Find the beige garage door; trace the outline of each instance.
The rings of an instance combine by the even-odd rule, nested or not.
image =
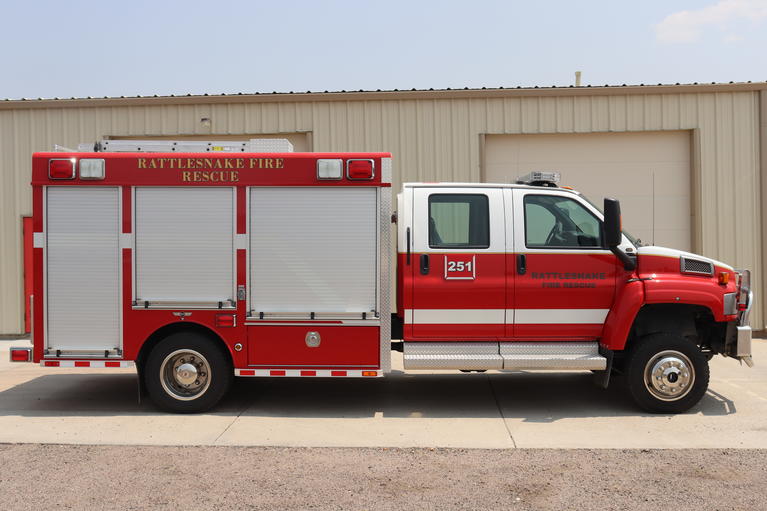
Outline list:
[[[562,174],[561,184],[570,186],[582,192],[601,208],[603,197],[608,196],[620,199],[625,229],[643,242],[685,250],[691,250],[690,155],[690,133],[685,131],[653,132],[520,135],[487,135],[485,141],[485,181],[508,183],[533,170],[555,170]]]
[[[286,139],[290,141],[293,146],[295,152],[306,152],[311,151],[311,147],[310,134],[305,132],[299,133],[261,134],[245,135],[216,134],[206,135],[172,135],[150,136],[114,136],[109,138],[116,140],[196,140],[219,141],[247,141],[250,139]]]

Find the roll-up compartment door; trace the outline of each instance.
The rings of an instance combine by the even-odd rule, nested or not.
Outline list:
[[[48,187],[46,198],[46,227],[47,348],[54,351],[102,353],[120,348],[119,235],[119,189],[115,187],[82,187]]]
[[[224,307],[234,305],[234,189],[227,187],[138,187],[135,192],[136,280],[135,299],[140,304],[148,302],[149,306],[164,306],[217,307],[220,301]]]
[[[377,273],[377,196],[375,188],[359,187],[286,188],[258,187],[250,191],[250,270],[251,312],[257,314],[317,314],[327,316],[370,315],[377,311],[376,281]]]

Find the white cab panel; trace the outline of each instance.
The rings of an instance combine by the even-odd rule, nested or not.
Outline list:
[[[47,348],[64,352],[101,351],[120,348],[120,291],[119,252],[120,196],[118,187],[62,187],[47,187],[45,210],[46,216],[46,230]]]
[[[217,302],[224,302],[225,307],[234,297],[234,189],[227,187],[140,187],[135,189],[135,256],[136,274],[135,298],[140,302],[146,301],[159,306],[175,302],[201,306],[213,306]]]
[[[256,314],[308,314],[313,313],[346,315],[376,312],[377,246],[377,201],[375,188],[369,187],[276,187],[260,188],[250,190],[250,310]]]

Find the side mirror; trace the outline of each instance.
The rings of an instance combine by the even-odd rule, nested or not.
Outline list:
[[[620,246],[622,239],[620,203],[617,199],[605,198],[604,201],[604,228],[606,245],[610,248]]]
[[[625,270],[630,271],[636,269],[636,260],[618,248],[622,241],[622,224],[621,219],[620,204],[618,200],[610,198],[604,198],[604,223],[605,241],[607,246],[624,265]]]

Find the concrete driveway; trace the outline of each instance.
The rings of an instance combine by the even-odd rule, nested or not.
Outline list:
[[[767,340],[754,341],[755,368],[749,369],[733,360],[716,357],[711,361],[711,387],[701,402],[688,413],[676,416],[648,415],[637,410],[617,380],[607,391],[593,386],[590,373],[496,372],[478,374],[402,371],[401,357],[394,357],[394,373],[379,379],[238,379],[228,397],[212,413],[189,416],[162,414],[146,400],[138,404],[136,377],[134,370],[57,369],[7,362],[9,345],[20,345],[20,341],[0,341],[0,442],[147,445],[230,445],[344,447],[588,448],[767,448]]]

